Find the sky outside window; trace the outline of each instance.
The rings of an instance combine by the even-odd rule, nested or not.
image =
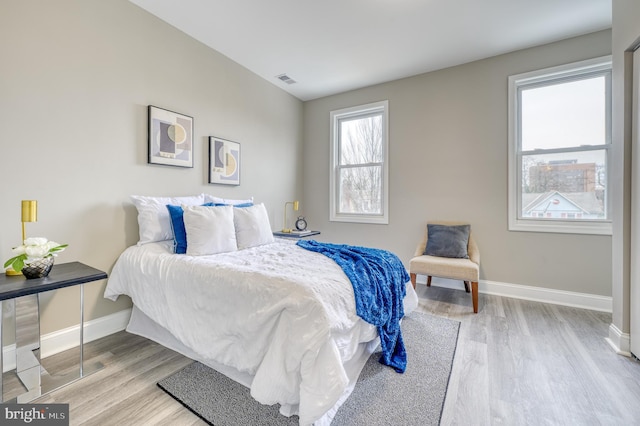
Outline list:
[[[599,76],[592,78],[561,83],[540,87],[523,89],[521,93],[521,135],[522,151],[528,151],[539,149],[553,149],[606,144],[606,101],[605,76]]]

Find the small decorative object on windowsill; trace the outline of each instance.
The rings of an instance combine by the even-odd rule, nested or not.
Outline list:
[[[15,256],[11,258],[4,263],[4,268],[11,268],[6,271],[20,271],[27,279],[40,278],[46,277],[49,273],[53,266],[55,256],[66,248],[68,244],[61,244],[39,237],[26,238],[23,245],[13,248]],[[8,275],[15,275],[11,273],[7,272]]]

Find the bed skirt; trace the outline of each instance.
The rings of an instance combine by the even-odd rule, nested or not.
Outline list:
[[[152,340],[191,359],[201,362],[233,380],[249,388],[253,380],[253,376],[249,374],[219,363],[210,359],[204,359],[183,344],[164,328],[150,318],[134,305],[129,323],[126,331]],[[370,355],[375,352],[379,345],[379,337],[369,342],[360,344],[356,353],[351,360],[343,365],[349,379],[349,384],[335,405],[330,409],[318,420],[314,422],[314,426],[328,426],[342,404],[348,399],[354,388],[361,371]],[[408,289],[404,304],[405,314],[407,315],[417,307],[418,298],[410,283],[408,283]],[[282,405],[279,411],[287,417],[298,413],[298,405]]]
[[[147,338],[181,354],[204,364],[250,389],[253,376],[228,366],[223,365],[213,360],[203,359],[176,339],[165,329],[159,325],[134,306],[132,310],[131,318],[126,330],[131,333]],[[368,358],[375,351],[379,344],[379,338],[371,342],[361,344],[357,355],[344,366],[349,378],[349,385],[336,404],[320,419],[315,422],[313,426],[328,426],[339,408],[349,396],[353,390],[358,377]],[[297,406],[280,406],[280,413],[289,416],[297,414]]]

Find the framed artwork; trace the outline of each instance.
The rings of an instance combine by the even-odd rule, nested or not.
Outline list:
[[[211,136],[209,139],[209,183],[219,184],[236,185],[240,185],[240,173],[241,159],[240,144],[238,143]]]
[[[148,110],[148,163],[193,168],[193,118],[182,114],[149,105]]]

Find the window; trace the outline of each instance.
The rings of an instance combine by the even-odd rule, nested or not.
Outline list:
[[[596,234],[611,234],[611,226],[608,191],[608,179],[611,142],[611,57],[604,57],[509,77],[509,229],[518,231],[554,232]]]
[[[388,224],[388,100],[370,104],[334,111],[330,115],[331,128],[330,221]]]

